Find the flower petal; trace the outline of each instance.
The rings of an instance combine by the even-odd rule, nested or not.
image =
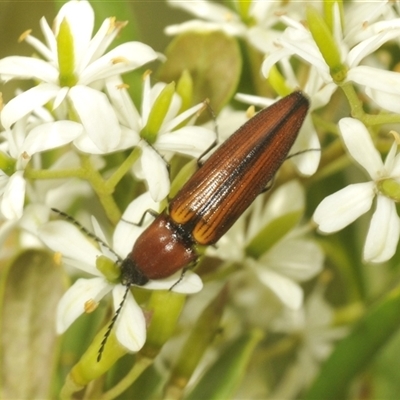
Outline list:
[[[107,92],[115,109],[121,124],[137,132],[141,131],[141,119],[140,115],[133,102],[127,90],[122,87],[123,83],[122,79],[118,76],[114,76],[107,79],[106,84]]]
[[[393,30],[384,31],[367,39],[363,40],[351,49],[347,57],[347,60],[350,68],[354,67],[360,63],[362,59],[371,54],[376,50],[380,48],[383,44],[390,40],[397,38],[399,35],[399,29],[391,29]]]
[[[147,145],[142,142],[142,155],[140,160],[142,171],[150,193],[153,200],[157,202],[163,200],[168,195],[170,187],[169,175],[166,162],[161,157],[152,147]]]
[[[314,174],[318,167],[321,156],[320,143],[314,127],[310,116],[308,115],[305,120],[297,138],[290,152],[291,160],[302,175],[307,176]]]
[[[56,329],[59,334],[65,332],[68,328],[79,316],[85,312],[85,303],[91,300],[98,302],[104,297],[104,295],[110,291],[111,287],[104,278],[95,278],[91,279],[78,279],[68,290],[61,299],[58,305],[56,321]]]
[[[168,4],[173,7],[181,9],[193,15],[207,20],[221,23],[227,21],[227,19],[235,21],[239,21],[238,15],[234,13],[228,8],[222,5],[209,2],[205,0],[193,0],[189,2],[178,2],[171,0],[167,0]]]
[[[20,94],[16,97],[10,100],[4,107],[1,114],[1,122],[5,129],[9,129],[11,125],[31,112],[47,103],[51,99],[55,98],[60,89],[57,85],[42,83]]]
[[[363,256],[366,261],[375,262],[383,262],[388,260],[395,254],[400,234],[400,220],[397,214],[395,203],[390,199],[382,195],[378,195],[377,200],[377,206],[372,218],[365,243]]]
[[[186,271],[182,276],[182,271],[177,271],[176,273],[166,278],[157,280],[152,280],[147,283],[143,288],[154,290],[171,290],[178,293],[189,294],[197,293],[202,290],[203,284],[201,278],[196,274],[190,271]]]
[[[97,276],[101,276],[101,273],[95,268],[96,258],[102,254],[88,239],[79,229],[70,223],[63,221],[52,221],[39,228],[38,233],[40,238],[48,247],[54,251],[62,253],[64,257],[78,261],[79,268],[82,270]]]
[[[393,71],[389,71],[362,65],[353,68],[349,70],[347,75],[347,79],[361,85],[383,92],[394,94],[398,94],[400,91],[400,77],[398,73]]]
[[[263,284],[273,291],[280,300],[288,307],[292,309],[298,309],[301,307],[303,300],[303,292],[300,286],[292,280],[262,266],[257,265],[257,262],[252,261],[248,260],[246,264],[251,264],[253,270]]]
[[[372,179],[376,179],[381,177],[379,173],[383,168],[383,163],[380,154],[375,147],[373,143],[370,135],[363,123],[358,120],[351,118],[344,118],[339,121],[339,126],[343,140],[350,154],[355,161],[366,170]]]
[[[315,242],[306,239],[292,238],[288,238],[288,239],[280,241],[269,250],[264,256],[259,259],[259,263],[271,266],[272,269],[279,273],[297,281],[305,281],[314,277],[322,270],[324,258],[322,250]]]
[[[107,152],[114,150],[120,141],[121,135],[121,130],[114,110],[105,94],[91,88],[80,85],[71,88],[69,92],[69,96],[80,119],[88,135],[100,150]]]
[[[374,189],[375,185],[371,182],[365,182],[367,183],[362,183],[350,185],[327,197],[320,203],[314,213],[313,218],[318,225],[318,230],[324,233],[330,233],[338,231],[351,223],[371,208],[372,203],[374,196]]]
[[[130,203],[123,214],[122,218],[116,227],[113,237],[113,247],[115,251],[123,257],[124,257],[130,253],[133,245],[138,237],[143,231],[154,219],[154,217],[145,211],[152,210],[159,213],[160,209],[160,205],[152,200],[150,194],[147,192],[138,197]],[[141,226],[138,225],[146,212],[146,215],[143,220]]]
[[[175,131],[161,135],[158,138],[156,144],[157,149],[165,151],[169,151],[191,156],[197,158],[214,143],[216,136],[214,132],[206,128],[195,126],[191,126],[187,127],[184,127]]]
[[[135,352],[139,351],[144,345],[146,338],[146,324],[143,312],[134,299],[131,293],[128,293],[125,302],[122,307],[116,321],[115,330],[116,336],[121,345],[122,345],[130,351]],[[116,285],[113,290],[113,300],[115,309],[118,309],[121,303],[126,290],[126,287],[122,285]]]
[[[1,200],[1,212],[6,219],[18,219],[22,217],[25,197],[26,186],[26,182],[23,176],[23,171],[18,171],[9,178],[4,190]]]
[[[27,136],[25,141],[21,149],[21,153],[25,152],[30,156],[36,153],[65,145],[73,140],[83,132],[82,124],[71,121],[57,121],[55,122],[45,123],[32,129]]]
[[[397,113],[400,113],[400,97],[398,93],[394,94],[395,93],[390,93],[384,92],[379,89],[374,89],[366,86],[365,91],[366,95],[372,99],[377,105],[386,110]]]
[[[9,56],[11,57],[6,57],[0,60],[0,74],[1,80],[6,82],[14,78],[23,79],[29,79],[34,78],[43,82],[56,83],[58,79],[58,70],[54,66],[47,62],[36,58],[17,56]]]
[[[149,46],[139,42],[126,42],[116,47],[97,60],[92,62],[81,74],[79,78],[79,84],[84,85],[98,80],[125,73],[140,67],[145,64],[158,58],[158,54]]]

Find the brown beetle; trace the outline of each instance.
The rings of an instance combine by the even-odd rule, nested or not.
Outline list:
[[[263,190],[285,160],[297,136],[308,110],[309,100],[300,92],[295,92],[261,111],[240,128],[210,156],[204,164],[188,181],[171,201],[167,210],[163,211],[139,237],[135,243],[131,252],[121,264],[123,285],[144,285],[151,279],[159,279],[167,277],[179,270],[195,263],[198,257],[195,245],[210,245],[216,243],[227,231]]]

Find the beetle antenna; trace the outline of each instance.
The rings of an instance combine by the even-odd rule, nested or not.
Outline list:
[[[108,249],[111,253],[115,255],[119,264],[123,261],[119,255],[107,244],[101,239],[91,232],[80,223],[71,216],[68,214],[55,208],[51,208],[52,211],[57,213],[63,217],[67,220],[71,222],[90,238],[94,240],[101,245]]]
[[[97,358],[97,362],[100,362],[107,341],[115,324],[118,317],[125,302],[127,295],[131,286],[127,285],[125,292],[117,310],[116,311],[110,323],[104,336],[99,349]]]

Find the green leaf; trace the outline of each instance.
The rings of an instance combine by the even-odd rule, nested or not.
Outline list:
[[[319,375],[308,392],[304,397],[305,400],[319,399],[330,400],[345,398],[348,387],[354,377],[363,371],[377,354],[389,341],[394,333],[396,333],[400,327],[400,286],[393,290],[380,302],[370,309],[369,313],[361,320],[350,334],[337,345],[334,351],[322,368]]]
[[[161,66],[158,72],[158,78],[165,82],[178,81],[183,71],[188,70],[193,80],[194,86],[193,98],[194,104],[200,103],[208,98],[213,109],[217,114],[228,101],[229,101],[235,92],[239,81],[242,64],[240,49],[237,41],[221,32],[189,32],[178,36],[172,41],[166,50],[167,61]]]
[[[55,264],[51,255],[43,250],[27,250],[18,256],[11,264],[4,285],[4,291],[2,300],[1,341],[0,345],[2,364],[1,378],[2,382],[0,397],[6,399],[32,399],[49,398],[49,392],[52,380],[54,363],[58,348],[57,336],[55,330],[55,323],[56,307],[64,291],[63,281],[61,268]]]
[[[252,330],[238,338],[237,340],[227,347],[217,360],[205,374],[194,389],[186,398],[188,400],[196,400],[200,399],[215,400],[227,399],[232,398],[245,373],[253,352],[259,342],[263,337],[261,330]]]

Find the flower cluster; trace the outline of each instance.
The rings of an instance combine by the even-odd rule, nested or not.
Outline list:
[[[245,378],[243,388],[253,387],[250,396],[268,398],[303,398],[344,397],[345,389],[335,379],[351,380],[396,330],[400,289],[387,293],[393,281],[398,281],[397,250],[400,234],[400,218],[396,207],[400,199],[400,144],[399,4],[388,0],[377,2],[280,2],[232,0],[230,8],[210,0],[168,1],[164,5],[193,15],[194,19],[164,27],[171,43],[163,55],[139,40],[114,45],[128,24],[108,16],[95,31],[95,9],[111,10],[111,4],[71,0],[62,5],[51,25],[44,17],[40,20],[43,42],[26,30],[19,38],[34,50],[34,56],[7,56],[0,59],[0,80],[4,85],[4,100],[0,113],[0,244],[14,255],[29,248],[50,250],[55,263],[64,267],[59,274],[70,286],[59,298],[54,317],[55,331],[74,341],[90,336],[90,343],[72,367],[60,397],[68,397],[109,370],[117,359],[128,353],[138,353],[132,372],[104,396],[111,399],[121,394],[152,361],[156,363],[152,378],[165,381],[164,396],[181,399],[186,386],[193,389],[190,398],[232,397],[251,360],[255,374]],[[281,170],[214,246],[200,247],[202,233],[196,231],[210,211],[197,208],[196,198],[177,211],[168,205],[193,171],[196,160],[199,168],[223,141],[255,114],[254,106],[264,108],[300,89],[310,104],[299,133]],[[175,241],[184,244],[182,259],[195,260],[167,276],[172,267],[166,264],[161,279],[151,279],[135,265],[129,273],[142,275],[138,278],[126,277],[126,268],[137,242],[147,249],[142,257],[150,263],[155,255],[146,234],[173,254]],[[92,330],[73,331],[88,314],[103,315],[105,320],[95,338]],[[8,81],[31,81],[30,88],[6,94]],[[167,217],[154,232],[148,228],[158,212]],[[361,320],[368,332],[351,331],[346,324]],[[213,214],[232,212],[236,204],[222,204]],[[278,130],[285,120],[272,118],[270,131]],[[378,293],[383,300],[375,309],[367,310]],[[205,192],[219,193],[216,180]],[[99,395],[101,387],[94,387],[85,396]],[[257,345],[260,349],[258,357],[249,357]],[[233,189],[244,196],[240,181]],[[381,324],[388,332],[385,337],[378,331]],[[175,229],[166,243],[172,220]],[[320,367],[332,355],[335,361]],[[264,372],[274,369],[267,380]],[[246,200],[232,196],[238,204]],[[335,346],[341,338],[346,344]],[[141,397],[132,391],[128,396]]]

